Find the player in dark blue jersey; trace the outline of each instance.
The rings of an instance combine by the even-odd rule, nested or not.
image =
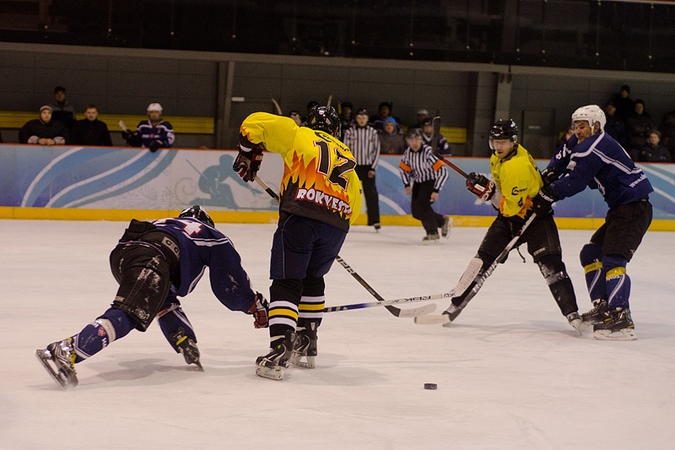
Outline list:
[[[585,271],[586,283],[594,307],[588,312],[582,315],[583,325],[587,330],[592,324],[595,338],[609,340],[635,340],[636,336],[629,306],[629,300],[631,281],[626,272],[626,266],[637,249],[652,220],[652,207],[648,197],[653,188],[643,171],[635,165],[623,147],[602,130],[606,122],[605,114],[598,105],[587,105],[576,110],[571,116],[575,126],[575,135],[559,148],[542,175],[554,181],[541,189],[534,200],[535,211],[544,213],[550,211],[552,203],[583,191],[587,186],[600,191],[609,207],[605,222],[592,236],[590,242],[583,247],[580,253],[580,259]]]
[[[195,365],[202,370],[196,335],[178,300],[192,291],[208,266],[212,291],[219,301],[229,309],[253,315],[255,328],[265,328],[267,324],[267,302],[261,294],[253,291],[248,277],[241,265],[241,259],[228,237],[217,230],[211,218],[206,211],[196,205],[181,212],[178,218],[167,218],[150,222],[132,221],[110,256],[111,270],[120,287],[110,308],[75,335],[50,344],[44,349],[37,349],[36,355],[57,382],[64,388],[76,386],[78,382],[74,365],[94,355],[114,341],[126,336],[133,328],[144,332],[156,316],[161,329],[175,351],[183,354],[186,363]]]

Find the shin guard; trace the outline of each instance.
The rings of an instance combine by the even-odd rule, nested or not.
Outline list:
[[[594,301],[607,298],[607,291],[605,281],[605,271],[602,260],[602,250],[600,246],[592,243],[587,243],[582,249],[580,253],[580,261],[585,273],[585,278],[587,287],[591,301]]]

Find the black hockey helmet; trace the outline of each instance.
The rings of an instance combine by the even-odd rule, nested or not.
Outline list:
[[[490,130],[489,138],[498,140],[509,139],[515,142],[515,137],[516,139],[519,131],[517,126],[515,122],[511,119],[504,120],[499,118],[493,125]]]
[[[330,106],[315,106],[309,111],[306,123],[309,128],[316,130],[322,130],[334,136],[340,136],[341,132],[341,121],[335,109]]]
[[[178,217],[181,218],[188,217],[192,217],[209,226],[215,228],[215,225],[212,219],[208,213],[198,205],[194,205],[181,211]]]

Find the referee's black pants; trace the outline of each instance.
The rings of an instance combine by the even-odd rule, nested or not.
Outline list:
[[[370,178],[367,176],[371,166],[367,165],[357,165],[355,169],[357,175],[361,181],[362,187],[366,202],[368,221],[368,225],[371,226],[377,223],[380,223],[379,200],[376,184],[376,177]]]
[[[443,226],[444,222],[444,216],[435,212],[431,206],[431,201],[430,197],[434,190],[434,180],[430,180],[419,183],[415,182],[412,189],[411,210],[412,215],[415,219],[420,220],[427,234],[438,234],[438,228]]]

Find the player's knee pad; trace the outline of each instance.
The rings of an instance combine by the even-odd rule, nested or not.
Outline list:
[[[602,249],[599,245],[592,243],[586,243],[582,248],[580,252],[580,262],[586,273],[593,270],[597,270],[601,267],[602,253]]]
[[[538,266],[548,285],[551,285],[564,279],[569,278],[567,274],[565,265],[562,261],[561,256],[557,254],[550,254],[544,256],[537,262]]]

